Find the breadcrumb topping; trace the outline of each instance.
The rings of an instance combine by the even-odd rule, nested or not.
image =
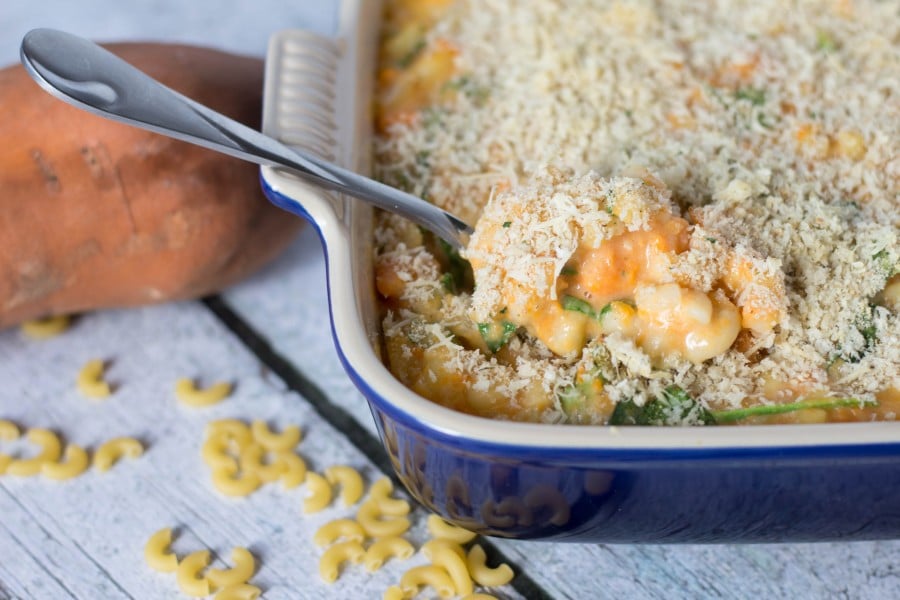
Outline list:
[[[453,262],[428,235],[395,216],[380,215],[376,235],[379,290],[385,299],[384,335],[392,370],[416,391],[448,406],[492,417],[551,422],[605,422],[616,403],[629,401],[641,406],[676,384],[706,408],[718,410],[789,401],[811,395],[872,400],[879,392],[900,387],[900,315],[881,295],[900,267],[900,65],[896,55],[900,29],[896,2],[799,2],[787,9],[777,1],[636,2],[465,0],[456,3],[424,34],[423,47],[446,43],[456,49],[454,77],[440,86],[455,92],[422,108],[414,119],[393,123],[376,138],[376,174],[381,180],[419,195],[473,223],[483,216],[503,225],[490,232],[503,255],[490,257],[469,251],[478,284],[473,293],[453,275]],[[688,247],[667,267],[674,282],[713,294],[729,260],[726,245],[746,261],[754,281],[778,281],[782,288],[754,284],[735,291],[736,305],[748,298],[785,314],[773,331],[739,339],[730,350],[699,365],[675,358],[660,366],[627,336],[607,335],[590,343],[576,356],[556,356],[541,342],[519,329],[493,352],[479,334],[478,323],[503,318],[498,278],[504,276],[553,296],[557,277],[584,237],[600,242],[616,233],[602,200],[620,186],[639,185],[651,177],[662,182],[654,201],[691,223]],[[566,404],[572,391],[601,380],[605,400],[578,419]],[[515,205],[544,199],[532,222],[515,219]],[[638,211],[614,227],[641,228],[648,215]]]

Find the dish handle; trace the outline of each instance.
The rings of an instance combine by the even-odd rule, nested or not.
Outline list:
[[[264,133],[277,139],[286,145],[297,148],[331,162],[335,162],[338,143],[336,139],[335,96],[336,75],[341,56],[339,43],[332,38],[301,30],[285,30],[271,36],[267,52],[262,129]],[[283,169],[272,167],[261,167],[262,187],[268,199],[281,208],[308,220],[324,235],[327,225],[342,220],[343,204],[336,195],[308,185]]]
[[[377,0],[341,0],[337,28],[333,38],[298,30],[281,31],[272,36],[267,53],[263,119],[263,132],[291,146],[353,171],[368,175],[371,168],[372,93],[382,4]],[[261,167],[261,180],[264,193],[274,204],[309,221],[319,234],[324,246],[330,299],[336,299],[342,310],[331,309],[335,333],[342,332],[342,339],[352,339],[377,353],[378,344],[365,333],[377,331],[380,320],[374,299],[373,250],[372,246],[373,212],[369,206],[307,184],[286,170],[272,167]]]

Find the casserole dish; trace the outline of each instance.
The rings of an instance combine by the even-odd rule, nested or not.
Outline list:
[[[482,534],[514,538],[617,542],[758,542],[888,538],[900,536],[900,426],[896,423],[661,428],[554,425],[496,421],[455,412],[422,398],[398,382],[380,360],[380,326],[372,275],[372,211],[361,203],[312,188],[286,173],[264,166],[260,175],[265,193],[275,203],[308,219],[319,233],[325,249],[332,328],[337,349],[348,374],[367,399],[382,440],[400,480],[420,503],[448,520]],[[372,122],[371,102],[380,16],[380,3],[346,0],[342,3],[337,36],[328,39],[292,30],[275,35],[269,47],[263,126],[267,134],[363,173],[369,172]]]

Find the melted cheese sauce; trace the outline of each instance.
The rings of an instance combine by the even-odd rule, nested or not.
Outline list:
[[[705,292],[680,285],[672,280],[671,267],[678,255],[689,249],[690,227],[687,221],[661,209],[653,214],[645,228],[623,232],[603,240],[591,235],[585,235],[557,276],[552,262],[544,262],[540,279],[555,280],[555,294],[550,295],[515,278],[508,277],[499,292],[511,321],[524,327],[557,355],[573,355],[580,352],[589,341],[603,335],[618,333],[632,340],[659,365],[676,358],[683,358],[698,364],[726,352],[735,341],[742,328],[752,326],[756,332],[770,331],[777,323],[778,315],[766,314],[764,319],[750,307],[743,308],[749,317],[744,324],[741,311],[722,289]],[[491,253],[491,246],[512,222],[496,223],[489,218],[480,220],[476,228],[488,230],[488,234],[474,238],[473,245],[484,245],[473,259],[476,266],[480,266],[477,256]],[[741,279],[755,275],[748,266],[739,272],[729,272],[724,289],[769,288],[762,283]],[[531,211],[525,203],[506,207],[499,213],[510,219],[527,219]],[[494,248],[495,253],[509,251],[505,248]]]

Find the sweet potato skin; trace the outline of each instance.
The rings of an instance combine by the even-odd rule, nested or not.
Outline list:
[[[249,274],[276,255],[292,239],[302,221],[270,204],[259,189],[258,166],[208,150],[98,117],[72,107],[48,95],[17,65],[0,70],[0,215],[0,328],[41,316],[193,298],[215,292]],[[175,90],[254,128],[259,124],[263,83],[263,61],[202,48],[166,44],[112,43],[107,48]]]

